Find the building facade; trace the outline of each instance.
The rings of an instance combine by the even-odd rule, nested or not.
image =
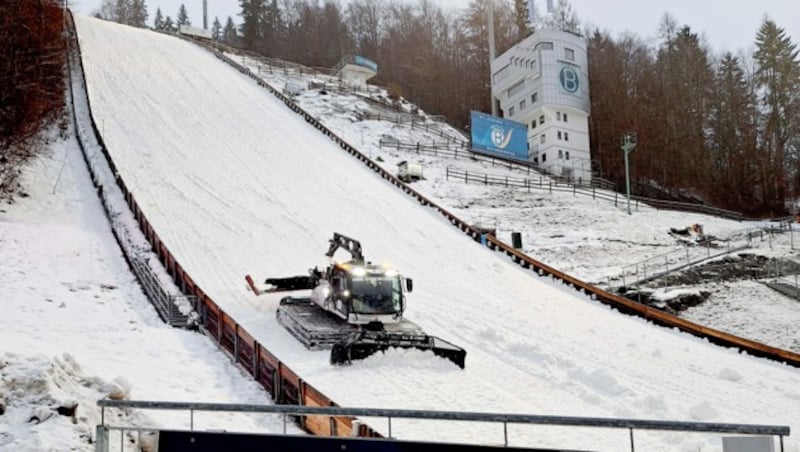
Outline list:
[[[501,117],[528,125],[529,159],[551,174],[569,177],[581,183],[588,183],[592,176],[588,126],[590,107],[586,43],[583,37],[558,30],[540,30],[514,46],[491,62],[491,72],[492,99]]]

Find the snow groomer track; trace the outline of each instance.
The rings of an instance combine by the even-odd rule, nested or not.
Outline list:
[[[489,238],[489,250],[476,244],[478,234],[468,224],[406,185],[331,132],[287,98],[223,55],[170,37],[77,16],[76,24],[92,113],[92,126],[135,218],[164,267],[184,293],[197,296],[204,329],[280,403],[320,406],[335,405],[530,413],[563,413],[564,407],[584,406],[582,415],[611,417],[620,409],[600,392],[589,395],[574,380],[595,381],[585,374],[601,368],[613,387],[632,393],[628,413],[636,418],[638,398],[647,398],[654,384],[664,399],[719,400],[727,421],[765,422],[764,412],[785,423],[790,410],[774,406],[775,394],[756,407],[731,397],[716,377],[720,368],[737,368],[742,359],[753,360],[776,379],[798,379],[796,369],[739,354],[743,352],[800,367],[798,355],[686,322],[602,291],[517,252],[503,242]],[[416,282],[407,315],[430,333],[450,338],[468,351],[465,371],[424,352],[387,353],[348,367],[330,367],[327,352],[308,352],[274,321],[278,297],[255,299],[244,286],[243,274],[292,275],[306,270],[335,229],[360,237],[375,257],[384,256]],[[643,334],[661,342],[664,368],[640,368],[637,355],[652,352],[629,347],[621,354],[618,349]],[[317,434],[351,435],[351,418],[303,417],[304,427]],[[434,426],[409,426],[418,437],[478,439],[492,436],[474,425],[442,432]],[[612,312],[592,299],[665,326],[674,327],[729,348],[710,347],[704,341]],[[572,329],[596,329],[595,340],[578,344],[572,339]],[[584,447],[594,433],[588,433],[571,445],[563,436],[551,440],[560,447]],[[518,436],[541,445],[549,439],[539,431]],[[764,391],[759,382],[742,382],[739,390]],[[362,425],[357,434],[371,436],[385,433]],[[244,78],[218,58],[253,79]],[[508,255],[511,260],[499,259],[494,251]],[[687,375],[686,368],[703,370]]]

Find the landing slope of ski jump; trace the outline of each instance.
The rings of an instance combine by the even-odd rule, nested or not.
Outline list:
[[[76,16],[94,117],[116,166],[159,236],[193,278],[219,305],[296,372],[341,405],[717,422],[733,422],[789,425],[800,432],[800,370],[714,346],[696,338],[617,313],[556,282],[525,271],[468,238],[431,209],[424,208],[353,158],[262,88],[203,49],[174,37]],[[256,298],[245,287],[243,276],[291,276],[328,263],[323,255],[333,231],[361,240],[367,260],[390,262],[415,283],[406,316],[431,333],[467,349],[466,370],[420,351],[391,351],[342,368],[328,365],[328,351],[308,352],[274,320],[279,295]],[[580,434],[566,434],[564,429],[512,427],[511,445],[616,450],[628,447],[626,431],[580,430]],[[396,421],[392,423],[394,436],[500,443],[503,432],[473,424],[443,429],[438,424]],[[646,450],[694,450],[719,444],[710,436],[667,433],[637,433],[637,445]],[[789,438],[790,447],[800,447],[799,441]]]

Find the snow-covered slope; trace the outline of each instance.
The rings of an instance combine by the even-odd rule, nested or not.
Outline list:
[[[202,288],[253,335],[312,384],[343,406],[370,406],[784,424],[800,427],[800,371],[765,360],[751,358],[610,310],[559,284],[524,271],[465,237],[435,213],[418,205],[345,153],[263,89],[198,47],[169,37],[78,16],[77,22],[94,114],[117,168],[165,244]],[[335,230],[360,239],[368,259],[390,260],[416,283],[407,315],[429,331],[468,349],[465,371],[421,352],[390,352],[344,368],[328,366],[326,352],[308,352],[274,321],[277,297],[255,299],[246,290],[241,277],[248,272],[259,277],[297,274],[322,263],[327,240]],[[514,428],[511,444],[611,450],[626,448],[626,432],[588,431],[566,436],[561,429]],[[395,436],[497,442],[500,434],[474,425],[443,430],[436,424],[398,422],[392,426]],[[665,433],[641,433],[636,443],[646,450],[719,450],[719,437]],[[789,447],[798,450],[800,443],[789,441]]]
[[[521,233],[523,251],[548,265],[601,287],[616,287],[654,273],[730,249],[735,249],[747,242],[744,233],[776,228],[779,224],[768,221],[734,221],[697,213],[658,210],[646,205],[632,203],[633,215],[627,215],[624,196],[610,192],[596,191],[605,199],[595,199],[589,191],[575,193],[568,187],[550,191],[551,179],[530,170],[510,169],[501,163],[467,158],[470,153],[462,150],[458,156],[446,153],[419,153],[381,144],[381,140],[429,146],[436,142],[441,149],[445,136],[460,136],[456,130],[417,114],[418,126],[392,120],[397,114],[372,101],[388,102],[387,93],[380,91],[355,95],[351,90],[337,90],[338,79],[324,74],[312,74],[267,66],[252,57],[228,53],[238,62],[248,67],[276,89],[281,89],[287,83],[314,87],[295,97],[295,102],[341,137],[390,171],[395,171],[399,162],[410,160],[424,165],[424,180],[414,183],[414,188],[470,223],[496,228],[499,238],[510,244],[512,231]],[[678,314],[682,317],[718,330],[795,352],[800,352],[800,342],[794,327],[800,319],[800,303],[750,279],[716,282],[712,279],[674,287],[655,281],[656,295],[709,292],[707,301]],[[799,230],[795,224],[793,230],[779,234],[755,234],[747,249],[741,251],[784,261],[798,260]],[[695,223],[702,224],[707,234],[715,238],[709,248],[668,234],[671,228],[682,228]],[[475,182],[487,174],[498,180],[528,178],[531,188],[512,188]],[[448,176],[448,172],[468,173],[475,176],[469,185],[459,177]],[[362,119],[364,113],[386,115],[386,120]],[[400,107],[405,111],[414,111],[413,105],[404,102]],[[769,273],[760,279],[769,282]],[[773,270],[781,264],[772,261]],[[737,257],[739,252],[724,257]],[[328,89],[315,88],[321,84]]]
[[[269,403],[269,396],[242,371],[230,365],[230,360],[202,335],[165,326],[147,300],[130,271],[113,236],[74,137],[62,138],[51,132],[48,146],[24,171],[22,181],[26,195],[12,204],[0,204],[0,315],[0,450],[19,452],[60,451],[94,451],[94,427],[101,422],[97,401],[115,391],[127,391],[129,397],[141,400],[205,400],[218,402]],[[211,422],[204,418],[196,427],[279,432],[283,429],[279,416],[220,415]],[[180,428],[186,426],[186,414],[142,412],[113,417],[114,422]],[[57,415],[57,407],[78,406],[74,417]],[[133,450],[138,444],[128,440],[126,450]]]

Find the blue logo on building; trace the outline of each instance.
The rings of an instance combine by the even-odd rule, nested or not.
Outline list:
[[[507,147],[511,140],[513,130],[511,129],[505,130],[501,127],[495,126],[490,127],[491,133],[491,139],[493,144],[497,147],[503,149]]]
[[[566,66],[561,69],[559,76],[559,79],[562,87],[569,93],[573,93],[577,92],[579,88],[580,78],[578,73],[571,67]]]
[[[473,151],[505,158],[527,161],[528,157],[527,126],[523,124],[475,111],[471,111],[471,143]]]

